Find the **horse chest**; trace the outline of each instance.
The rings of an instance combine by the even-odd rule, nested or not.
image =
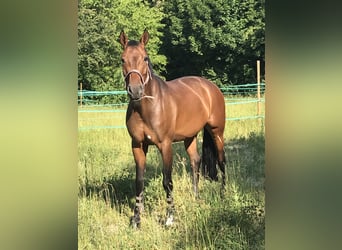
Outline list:
[[[156,144],[156,146],[159,142],[158,137],[156,134],[156,133],[149,129],[145,129],[144,132],[144,140],[149,142],[151,144]]]
[[[145,141],[149,142],[149,144],[159,144],[159,137],[158,135],[151,126],[147,124],[141,119],[133,116],[130,120],[129,118],[127,122],[127,127],[131,137],[136,141],[140,142]]]

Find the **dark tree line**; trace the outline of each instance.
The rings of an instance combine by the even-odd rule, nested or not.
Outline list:
[[[121,62],[120,58],[121,48],[118,42],[118,35],[123,28],[131,39],[139,39],[144,29],[148,28],[151,38],[147,47],[155,71],[167,80],[184,75],[201,75],[221,86],[256,82],[256,60],[260,60],[263,66],[265,50],[265,0],[243,0],[239,1],[231,0],[127,0],[116,1],[106,0],[99,1],[91,0],[79,0],[78,49],[78,68],[79,74],[78,81],[83,83],[84,89],[95,90],[107,90],[122,89]],[[260,75],[264,76],[264,66]]]

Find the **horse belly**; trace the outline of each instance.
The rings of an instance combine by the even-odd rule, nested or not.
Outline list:
[[[176,126],[174,138],[174,141],[180,141],[186,139],[184,138],[189,138],[195,136],[205,125],[208,119],[206,115],[201,115],[195,114],[193,115],[189,115],[188,117],[184,117],[176,122]]]

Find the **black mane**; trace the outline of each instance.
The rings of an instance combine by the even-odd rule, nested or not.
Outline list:
[[[153,67],[151,66],[153,66],[151,61],[148,55],[148,66],[151,73],[152,74],[154,75]]]

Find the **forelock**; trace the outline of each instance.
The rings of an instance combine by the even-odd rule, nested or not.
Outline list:
[[[138,46],[139,44],[139,42],[134,40],[130,40],[129,42],[128,40],[127,46]]]

